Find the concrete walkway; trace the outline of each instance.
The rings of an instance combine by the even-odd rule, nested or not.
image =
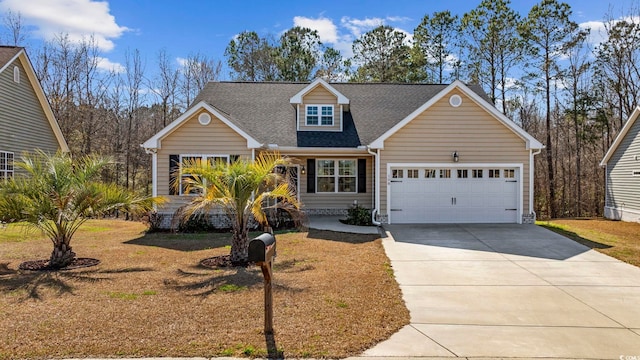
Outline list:
[[[640,360],[640,269],[589,249],[566,238],[535,225],[385,225],[388,236],[382,240],[411,315],[411,323],[390,338],[365,352],[363,358],[443,357],[504,358],[524,358],[619,359],[623,356]]]
[[[376,226],[359,226],[343,224],[340,220],[346,218],[345,216],[316,215],[315,215],[309,217],[309,228],[313,229],[334,231],[339,232],[362,234],[380,234],[380,228]]]

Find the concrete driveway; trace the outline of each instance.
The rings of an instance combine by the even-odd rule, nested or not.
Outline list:
[[[383,243],[411,316],[411,323],[390,338],[365,352],[362,357],[452,357],[523,358],[622,359],[640,359],[640,269],[594,251],[543,228],[533,225],[464,224],[460,225],[399,225],[385,226],[388,236]]]

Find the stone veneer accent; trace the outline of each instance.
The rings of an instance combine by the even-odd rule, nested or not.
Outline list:
[[[535,224],[536,219],[536,215],[535,213],[531,213],[529,214],[523,214],[522,217],[522,223],[525,224]]]

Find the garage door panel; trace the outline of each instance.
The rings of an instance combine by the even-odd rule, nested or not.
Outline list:
[[[450,168],[451,177],[445,178],[438,177],[443,172],[435,171],[439,175],[435,178],[424,178],[424,168],[419,168],[420,177],[391,182],[390,193],[391,214],[390,222],[395,223],[450,223],[461,222],[476,223],[491,222],[516,223],[518,211],[518,182],[513,178],[505,178],[501,175],[495,176],[495,167],[491,168],[492,174],[490,179],[488,168],[481,169],[469,167],[466,172]],[[510,173],[504,171],[512,177],[519,169],[509,169]],[[458,175],[467,176],[466,178],[458,178]]]

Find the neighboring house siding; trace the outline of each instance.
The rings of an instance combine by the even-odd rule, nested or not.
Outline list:
[[[461,92],[455,91],[445,96],[385,141],[384,148],[381,152],[380,171],[381,189],[380,193],[381,215],[387,214],[387,186],[388,180],[387,163],[440,163],[444,166],[453,164],[452,155],[456,150],[460,157],[458,165],[480,163],[506,163],[523,165],[523,214],[528,214],[529,204],[529,150],[526,150],[524,141]],[[461,107],[453,108],[449,103],[449,97],[454,94],[460,95],[463,101]]]
[[[8,66],[0,75],[0,150],[14,152],[17,160],[26,151],[30,152],[37,148],[50,153],[56,152],[59,148],[58,142],[33,88],[20,62],[16,61]],[[20,70],[20,83],[14,82],[14,66],[18,66]]]
[[[239,155],[244,158],[251,159],[251,150],[247,148],[247,141],[224,123],[211,114],[212,119],[209,125],[204,126],[198,123],[198,112],[177,129],[161,141],[161,147],[157,153],[157,195],[162,196],[167,196],[170,201],[158,211],[165,212],[173,212],[180,206],[188,202],[190,198],[189,196],[170,196],[169,181],[170,176],[169,163],[170,155],[201,154]]]
[[[366,158],[366,193],[307,193],[307,175],[300,175],[300,199],[306,210],[341,210],[345,210],[354,204],[354,200],[357,200],[358,204],[369,209],[373,209],[373,198],[374,194],[373,190],[373,165],[372,158],[367,156],[355,157],[353,159]],[[314,159],[351,159],[351,157],[337,156],[335,157],[319,157]],[[307,157],[296,157],[300,162],[300,164],[307,164]]]
[[[607,181],[606,206],[618,209],[637,213],[635,219],[640,219],[640,176],[633,176],[633,171],[640,171],[640,121],[636,121],[630,129],[607,163]]]
[[[340,105],[337,102],[337,97],[322,86],[317,86],[303,97],[303,104],[298,105],[300,118],[299,119],[299,129],[303,131],[307,130],[312,131],[340,131],[341,127],[341,120],[342,114]],[[317,105],[333,105],[333,112],[334,122],[333,126],[306,126],[306,105]]]

